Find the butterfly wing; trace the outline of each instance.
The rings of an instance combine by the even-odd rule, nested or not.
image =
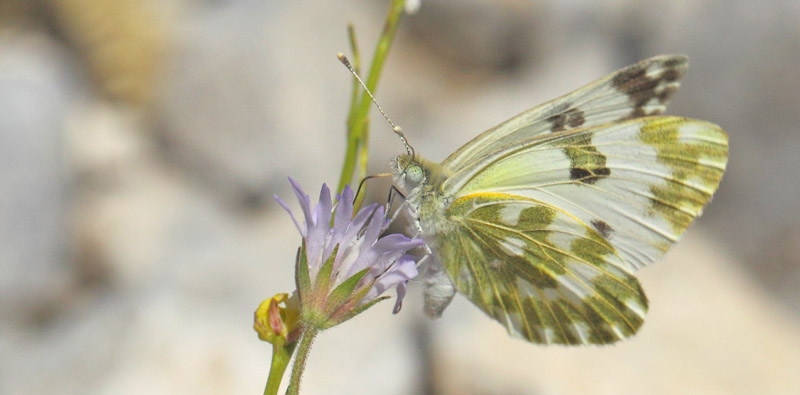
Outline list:
[[[499,150],[451,175],[441,186],[452,201],[445,215],[451,229],[438,235],[436,245],[440,259],[457,289],[492,317],[506,325],[510,333],[535,342],[572,344],[613,342],[634,333],[641,324],[647,301],[632,273],[662,256],[703,208],[717,188],[727,162],[727,136],[718,126],[706,122],[674,117],[646,117],[598,127],[542,135]]]
[[[460,225],[437,238],[437,252],[455,287],[485,312],[506,326],[511,334],[537,343],[576,344],[597,344],[610,343],[631,335],[641,326],[647,306],[646,298],[635,277],[623,269],[612,245],[593,229],[559,208],[536,200],[504,193],[475,193],[457,198],[448,209],[447,216]]]
[[[528,110],[479,135],[447,158],[442,164],[450,169],[457,170],[507,145],[537,136],[544,133],[591,127],[633,118],[664,113],[669,100],[679,86],[679,80],[683,75],[687,67],[687,57],[683,55],[662,55],[641,61],[566,95]]]

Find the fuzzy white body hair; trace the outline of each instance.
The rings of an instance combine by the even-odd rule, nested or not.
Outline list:
[[[425,305],[424,310],[427,316],[431,318],[437,318],[441,316],[444,310],[452,300],[456,292],[455,287],[444,268],[436,253],[436,235],[448,228],[448,222],[444,215],[448,200],[443,194],[441,187],[443,181],[447,179],[448,173],[447,169],[440,165],[420,158],[403,155],[394,158],[391,163],[394,184],[405,196],[405,212],[411,225],[409,232],[422,237],[430,250],[430,255],[421,271],[425,277],[424,301]],[[423,177],[417,182],[408,179],[406,170],[414,166],[421,168]]]

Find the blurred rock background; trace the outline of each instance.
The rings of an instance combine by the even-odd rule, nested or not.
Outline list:
[[[389,1],[149,0],[0,0],[0,394],[257,393],[263,390],[271,349],[252,330],[252,313],[262,299],[293,288],[293,259],[298,238],[289,219],[271,199],[273,193],[292,199],[285,176],[295,177],[313,196],[322,182],[336,183],[344,149],[344,127],[351,79],[334,55],[348,50],[345,23],[354,22],[363,53],[371,53]],[[521,111],[653,54],[679,52],[690,55],[691,67],[669,113],[711,120],[723,126],[731,136],[730,166],[714,202],[665,261],[640,272],[652,306],[646,324],[636,338],[613,347],[573,349],[533,346],[507,337],[501,328],[460,297],[439,321],[422,319],[419,290],[413,286],[402,314],[392,317],[390,302],[318,338],[303,385],[306,393],[470,393],[474,394],[663,393],[800,393],[800,212],[798,204],[800,160],[800,3],[793,0],[764,2],[708,0],[689,2],[619,0],[606,2],[423,0],[418,14],[404,17],[377,96],[421,153],[438,161],[474,135]],[[393,133],[374,120],[371,147],[371,171],[384,172],[389,158],[402,150]],[[384,199],[381,188],[373,188],[373,199]]]

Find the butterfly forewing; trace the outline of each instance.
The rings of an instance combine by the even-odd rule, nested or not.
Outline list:
[[[501,192],[542,201],[568,212],[609,240],[623,258],[622,264],[629,272],[642,267],[661,257],[700,212],[718,186],[727,162],[727,137],[719,127],[706,122],[675,117],[649,117],[598,127],[543,136],[525,141],[497,152],[453,174],[442,186],[446,194],[458,197],[475,193]]]
[[[679,86],[679,81],[687,67],[687,58],[683,55],[663,55],[641,61],[566,95],[528,110],[481,134],[448,157],[442,164],[450,169],[457,170],[505,146],[546,133],[591,127],[643,116],[660,114],[664,112],[669,101]]]

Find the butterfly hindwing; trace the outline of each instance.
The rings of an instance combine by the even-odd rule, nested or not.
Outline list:
[[[641,326],[647,306],[646,298],[636,278],[624,269],[612,245],[595,230],[559,208],[531,199],[502,193],[477,193],[460,197],[451,204],[446,213],[453,226],[451,230],[439,236],[436,243],[438,255],[456,288],[485,312],[503,324],[512,335],[537,343],[576,344],[599,344],[610,343],[631,335]]]
[[[455,171],[503,147],[541,134],[596,126],[644,116],[660,115],[664,112],[670,99],[679,87],[679,81],[687,69],[687,58],[683,55],[662,55],[641,61],[561,97],[528,110],[488,130],[475,138],[448,157],[442,164]]]

